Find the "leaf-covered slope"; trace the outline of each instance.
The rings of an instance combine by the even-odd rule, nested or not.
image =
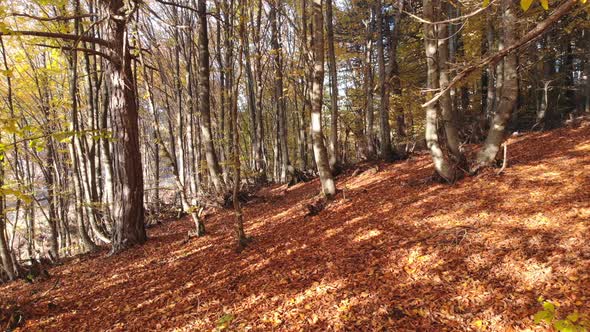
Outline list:
[[[20,282],[0,288],[0,299],[6,303],[18,303],[27,320],[22,330],[126,330],[209,330],[226,327],[230,330],[382,330],[493,330],[498,331],[544,328],[533,323],[532,315],[541,309],[537,301],[540,296],[558,303],[557,311],[565,314],[576,311],[590,313],[590,156],[590,125],[574,129],[563,129],[511,138],[508,145],[509,167],[499,176],[493,170],[450,186],[431,182],[432,168],[427,155],[415,156],[407,161],[390,165],[364,165],[360,172],[352,170],[336,179],[339,193],[336,199],[316,216],[306,216],[308,204],[317,197],[319,184],[315,181],[290,188],[280,187],[265,188],[245,209],[247,232],[255,239],[244,252],[237,254],[233,249],[231,212],[218,213],[207,219],[209,235],[185,243],[186,233],[194,225],[188,219],[167,223],[151,230],[148,244],[108,258],[105,253],[82,257],[50,271],[53,277],[48,281],[31,285]]]

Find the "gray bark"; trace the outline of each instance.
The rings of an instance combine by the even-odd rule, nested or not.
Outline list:
[[[312,8],[313,20],[313,26],[312,30],[313,38],[312,48],[314,64],[313,80],[311,94],[312,107],[311,120],[311,124],[314,153],[323,192],[326,197],[331,197],[335,195],[336,191],[335,185],[329,163],[327,151],[324,142],[324,137],[322,129],[321,116],[323,93],[324,69],[324,37],[322,5],[322,0],[313,0]]]
[[[508,122],[515,107],[518,93],[517,76],[517,59],[515,53],[511,53],[505,57],[503,67],[503,81],[501,93],[501,98],[494,116],[486,139],[483,148],[478,152],[477,157],[476,164],[473,171],[477,171],[478,168],[491,165],[494,161],[504,139]],[[511,0],[502,0],[502,14],[503,28],[502,37],[504,45],[512,45],[516,40],[515,32],[516,20],[515,10]]]
[[[334,44],[333,13],[332,4],[332,0],[326,0],[326,29],[328,56],[328,63],[330,79],[331,95],[331,122],[330,141],[330,158],[329,162],[332,169],[338,166],[340,157],[339,154],[340,154],[338,142],[338,87],[337,72],[335,55]]]
[[[425,134],[426,142],[431,154],[436,172],[444,179],[449,182],[453,182],[456,178],[457,174],[457,170],[450,162],[443,151],[440,142],[437,129],[438,115],[437,104],[431,104],[426,107],[426,123]],[[427,94],[428,100],[433,94],[439,87],[439,73],[437,49],[436,29],[434,25],[424,24],[425,44],[425,51],[427,62],[427,88],[429,91]],[[435,21],[434,11],[435,5],[433,0],[423,0],[424,18],[432,22]]]

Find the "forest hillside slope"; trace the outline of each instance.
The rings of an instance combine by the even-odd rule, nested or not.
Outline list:
[[[417,155],[402,163],[358,166],[337,178],[338,196],[317,215],[307,217],[309,206],[318,198],[318,180],[290,187],[278,186],[263,189],[244,208],[246,232],[254,238],[246,250],[238,254],[233,248],[231,212],[216,213],[207,218],[208,236],[187,240],[187,233],[195,225],[187,218],[150,228],[148,243],[111,257],[104,252],[83,256],[50,270],[51,279],[29,285],[21,281],[0,287],[0,304],[17,308],[25,320],[21,330],[68,331],[114,331],[175,330],[210,331],[214,329],[270,331],[275,330],[488,330],[499,331],[547,328],[534,323],[531,317],[540,310],[539,296],[557,303],[559,316],[575,312],[590,313],[590,125],[576,127],[512,137],[508,141],[508,168],[499,176],[493,169],[450,186],[431,181],[433,170],[429,155]]]

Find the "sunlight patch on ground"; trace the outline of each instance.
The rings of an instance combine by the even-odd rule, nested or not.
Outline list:
[[[373,230],[363,231],[356,235],[354,239],[352,240],[355,242],[360,242],[365,241],[380,235],[382,234],[382,231],[381,231],[377,229],[371,229]]]
[[[581,144],[577,145],[574,149],[575,151],[590,152],[590,143],[586,143],[588,144]]]
[[[166,261],[169,264],[175,263],[175,262],[186,259],[188,257],[211,248],[214,245],[211,243],[206,245],[192,246],[185,246],[181,249],[171,253],[169,257]]]

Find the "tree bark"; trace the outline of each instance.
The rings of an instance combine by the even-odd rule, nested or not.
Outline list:
[[[145,218],[145,213],[143,201],[144,193],[143,170],[139,145],[138,106],[136,102],[136,84],[133,74],[127,28],[128,15],[132,12],[131,3],[123,0],[103,0],[102,2],[110,16],[106,30],[113,46],[107,50],[114,60],[107,63],[107,70],[111,95],[109,105],[109,110],[113,118],[113,131],[114,141],[112,155],[115,165],[114,169],[113,212],[114,225],[111,252],[115,253],[137,244],[143,244],[147,239],[144,222]]]
[[[456,111],[453,107],[450,91],[448,91],[441,96],[439,104],[440,104],[441,112],[447,146],[454,163],[463,163],[464,158],[459,148],[460,142],[457,126],[457,120]],[[437,24],[438,36],[438,54],[439,58],[438,62],[439,78],[439,85],[441,89],[445,89],[449,83],[449,69],[448,65],[449,57],[449,29],[448,24]],[[443,9],[439,2],[437,12],[442,13]]]
[[[330,144],[330,151],[331,151],[329,163],[332,170],[334,170],[339,167],[340,157],[338,138],[338,120],[339,115],[338,106],[338,91],[337,68],[335,54],[333,20],[333,11],[332,0],[326,0],[326,29],[328,56],[328,63],[330,78],[331,96],[331,119]]]
[[[209,174],[214,187],[218,194],[225,195],[225,186],[220,175],[220,168],[213,144],[211,128],[210,103],[210,79],[209,48],[208,29],[206,7],[206,0],[198,0],[198,9],[199,27],[198,31],[199,51],[199,109],[201,117],[200,127],[201,131],[201,137],[203,142]]]
[[[11,253],[9,249],[6,237],[6,224],[5,203],[5,198],[4,194],[0,194],[0,257],[2,264],[2,266],[7,275],[9,280],[13,280],[17,277],[17,272],[14,268],[14,262],[13,264]],[[2,159],[0,163],[0,187],[4,186],[4,159],[6,156],[4,152],[0,152]]]
[[[313,80],[311,94],[312,107],[311,120],[312,135],[314,152],[316,162],[324,195],[329,198],[333,197],[336,192],[335,185],[329,163],[327,151],[324,142],[324,136],[322,130],[321,115],[323,96],[324,66],[324,37],[322,5],[323,0],[313,0],[312,8],[313,12],[313,26],[312,31],[313,37],[312,48],[314,64]]]
[[[380,87],[379,91],[380,95],[380,106],[379,111],[380,127],[380,155],[383,160],[390,161],[394,158],[391,143],[391,131],[389,123],[389,106],[390,86],[389,81],[386,75],[387,73],[385,58],[384,43],[383,41],[387,34],[386,32],[389,31],[388,25],[385,26],[382,13],[383,9],[382,0],[377,0],[376,5],[377,42],[376,42],[379,70],[379,77]]]
[[[280,41],[280,35],[277,11],[280,1],[275,1],[271,6],[269,15],[269,19],[271,24],[271,41],[274,75],[274,86],[273,95],[277,119],[277,128],[278,148],[277,146],[279,165],[279,181],[284,183],[288,181],[290,163],[288,149],[286,105],[285,99],[283,91],[284,86],[283,82],[282,49],[282,44]]]
[[[493,118],[488,134],[483,147],[478,153],[476,159],[476,163],[472,171],[477,171],[479,168],[491,165],[494,161],[502,143],[505,137],[506,127],[513,111],[515,107],[518,93],[517,78],[517,59],[516,54],[511,53],[505,57],[503,67],[503,81],[501,93],[501,99],[498,105],[496,113]],[[515,35],[516,17],[514,7],[511,0],[502,0],[502,15],[503,27],[502,38],[505,45],[513,45],[515,41]]]
[[[373,128],[374,126],[374,116],[373,93],[373,68],[372,64],[373,48],[373,31],[375,22],[374,7],[372,7],[370,16],[371,16],[370,20],[367,25],[365,49],[364,67],[365,113],[365,122],[366,158],[370,160],[375,157],[375,141]]]
[[[403,5],[403,0],[399,0],[397,5],[399,9],[396,11],[394,25],[391,33],[389,57],[389,69],[388,78],[390,86],[390,91],[394,96],[394,110],[396,117],[396,122],[397,126],[396,131],[398,140],[405,140],[406,136],[404,110],[401,103],[402,94],[402,90],[398,60],[397,59],[398,47],[400,43],[400,35]],[[405,154],[405,143],[402,147]]]
[[[426,123],[425,134],[426,142],[431,154],[436,172],[445,180],[449,182],[455,181],[457,175],[457,171],[453,164],[451,164],[441,147],[437,129],[438,115],[437,104],[431,104],[426,106]],[[427,62],[427,87],[428,91],[427,96],[429,100],[435,91],[439,88],[439,70],[438,63],[436,30],[434,25],[424,23],[425,45],[425,51]],[[423,0],[424,19],[433,22],[434,18],[435,0]]]

